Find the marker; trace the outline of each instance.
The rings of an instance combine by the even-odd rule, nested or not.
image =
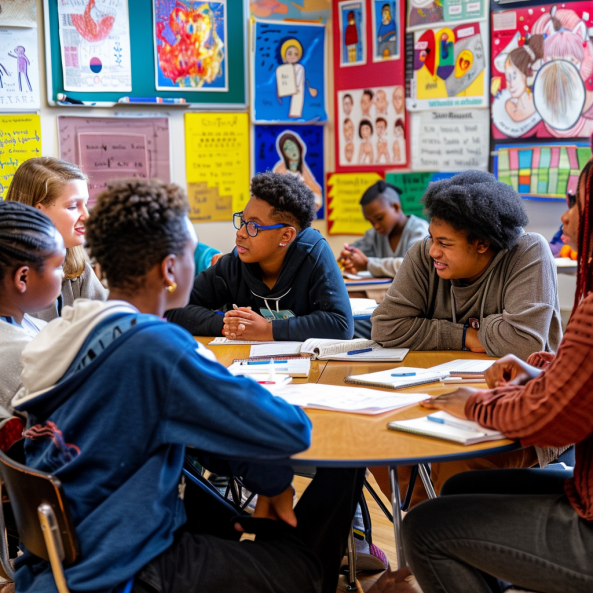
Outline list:
[[[345,354],[349,355],[352,355],[369,352],[373,350],[372,346],[368,348],[361,349],[357,350],[349,351]]]
[[[263,361],[250,361],[245,364],[250,365],[259,365],[278,364],[288,364],[288,360],[274,361],[276,360],[270,361],[265,360]],[[244,364],[246,363],[242,363],[240,364]]]
[[[428,415],[427,418],[430,421],[441,424],[450,426],[459,429],[468,431],[479,434],[482,434],[482,432],[474,429],[465,425],[460,422],[459,423],[452,420],[442,418],[432,415]]]
[[[258,384],[267,385],[272,384],[276,384],[276,382],[274,381],[258,381],[257,380]]]
[[[174,98],[152,97],[121,97],[118,101],[118,103],[146,103],[169,104],[185,104],[187,99],[183,98]]]
[[[56,96],[58,101],[59,102],[76,105],[95,105],[95,103],[86,103],[80,100],[73,98],[69,97],[66,95],[62,93],[58,93]]]
[[[407,373],[392,373],[391,376],[394,377],[405,377],[416,376],[416,373],[414,372],[411,372]]]

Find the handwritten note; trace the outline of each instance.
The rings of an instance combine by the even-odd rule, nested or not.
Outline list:
[[[241,211],[249,199],[250,170],[249,165],[249,122],[247,113],[187,113],[185,117],[186,171],[190,209],[190,217],[194,222],[230,221],[234,212]]]
[[[487,170],[489,157],[489,109],[476,109],[474,110],[446,111],[428,111],[411,114],[411,143],[412,165],[413,170],[432,171],[459,171],[469,169]]]
[[[30,158],[41,156],[41,146],[40,115],[21,115],[15,116],[1,115],[0,120],[0,199],[5,199],[8,188],[18,167],[26,160]]]
[[[328,233],[332,235],[343,234],[364,234],[370,227],[369,222],[364,219],[359,202],[364,191],[382,177],[376,173],[334,173],[327,176],[328,216]]]

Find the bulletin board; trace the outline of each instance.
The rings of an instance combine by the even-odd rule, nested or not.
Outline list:
[[[248,9],[246,0],[233,0],[227,3],[226,44],[226,62],[228,66],[228,90],[216,92],[212,90],[205,91],[157,90],[155,76],[154,28],[153,19],[153,0],[128,0],[131,55],[132,91],[108,92],[79,92],[67,91],[68,97],[82,101],[89,106],[113,106],[122,97],[138,98],[143,97],[184,98],[188,107],[241,109],[246,106],[247,65],[246,60]],[[61,60],[57,1],[44,0],[44,14],[48,91],[48,101],[52,106],[57,104],[57,94],[64,92],[64,76]]]

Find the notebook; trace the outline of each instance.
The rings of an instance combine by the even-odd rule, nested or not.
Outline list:
[[[305,378],[309,376],[311,365],[311,359],[302,357],[282,360],[236,361],[227,369],[234,375],[251,375],[264,373],[268,374],[273,363],[275,373],[286,374],[293,377]]]
[[[351,375],[344,378],[344,382],[352,384],[369,386],[395,390],[434,382],[438,382],[450,375],[447,371],[435,372],[430,369],[425,369],[406,367],[399,367],[388,370],[358,375]]]
[[[362,316],[367,316],[371,314],[378,306],[377,302],[373,299],[365,298],[350,298],[349,300],[352,310],[352,314],[354,318]]]
[[[451,441],[464,445],[468,445],[506,438],[503,434],[498,431],[485,428],[472,421],[460,419],[445,412],[439,411],[426,417],[409,420],[393,421],[387,424],[388,429],[399,431]],[[428,419],[433,418],[434,422]]]
[[[485,372],[493,365],[496,360],[459,359],[430,368],[430,370],[439,372],[442,371],[448,371],[452,379],[454,377],[464,379],[474,379],[483,378]]]

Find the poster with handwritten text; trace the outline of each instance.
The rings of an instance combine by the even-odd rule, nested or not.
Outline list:
[[[186,113],[185,118],[186,169],[188,199],[190,204],[190,219],[196,222],[230,221],[234,212],[241,211],[249,199],[250,171],[249,166],[249,122],[247,113]]]
[[[40,116],[35,114],[29,115],[0,115],[0,199],[5,199],[8,188],[18,167],[26,160],[30,158],[41,156],[41,131]]]
[[[477,109],[457,111],[426,111],[411,114],[411,167],[417,171],[462,171],[468,169],[488,170],[489,148],[489,136],[490,118],[488,109]]]
[[[122,117],[88,118],[82,117],[60,116],[58,120],[60,158],[77,164],[89,178],[89,208],[94,205],[98,196],[107,186],[110,181],[115,179],[136,177],[147,178],[157,178],[164,182],[170,182],[169,120],[165,117],[127,118]]]

